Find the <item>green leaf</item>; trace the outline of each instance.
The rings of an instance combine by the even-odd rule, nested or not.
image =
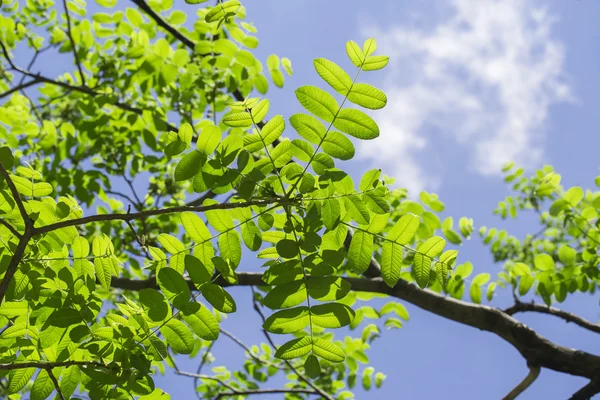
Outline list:
[[[288,360],[292,359],[299,358],[309,353],[312,349],[313,345],[311,336],[306,336],[297,339],[293,339],[280,346],[275,353],[275,357],[281,359]]]
[[[319,377],[321,373],[321,370],[319,362],[317,357],[313,355],[309,355],[306,360],[304,364],[304,366],[305,374],[312,379],[315,379]]]
[[[179,140],[187,145],[191,143],[193,136],[194,132],[192,126],[188,123],[182,123],[178,131],[178,136]]]
[[[352,41],[348,41],[346,44],[346,51],[348,56],[352,62],[356,67],[361,67],[366,56],[365,55],[360,47],[356,42]]]
[[[444,239],[438,236],[434,236],[426,240],[425,242],[418,246],[417,251],[425,255],[430,258],[434,258],[441,254],[446,243]]]
[[[168,344],[173,350],[175,353],[182,354],[191,354],[194,347],[194,338],[192,333],[188,327],[180,321],[175,319],[170,319],[165,325],[161,326],[160,331],[166,340]]]
[[[221,286],[211,283],[207,283],[201,287],[201,291],[203,296],[210,304],[218,310],[225,313],[232,313],[236,311],[236,304],[234,300],[230,294],[224,290]]]
[[[275,148],[271,154],[271,157],[276,168],[280,168],[284,166],[291,160],[293,155],[292,150],[293,144],[287,139],[280,142]]]
[[[238,231],[230,230],[219,236],[218,241],[220,252],[222,257],[231,261],[234,266],[235,267],[239,266],[241,260],[242,254],[241,240]]]
[[[420,220],[418,216],[411,214],[407,214],[402,216],[390,231],[388,235],[388,240],[396,243],[401,245],[405,245],[409,244],[412,240],[417,231],[420,224]]]
[[[208,282],[211,280],[214,272],[214,268],[209,268],[204,264],[196,257],[192,255],[185,255],[185,269],[188,273],[191,280],[198,286]]]
[[[333,123],[334,127],[345,133],[362,140],[369,140],[377,138],[379,135],[379,128],[373,119],[363,112],[355,109],[341,109],[337,115],[337,117]]]
[[[310,115],[304,114],[295,114],[290,117],[290,122],[299,135],[310,142],[314,144],[321,144],[322,140],[326,134],[326,129],[324,125],[319,121],[315,118]]]
[[[0,315],[10,318],[27,315],[30,308],[28,302],[24,300],[20,301],[6,301],[0,305]]]
[[[262,327],[269,332],[277,334],[285,334],[297,332],[302,330],[308,326],[310,322],[310,316],[308,307],[303,306],[282,310],[275,313],[268,317]]]
[[[375,110],[383,108],[387,103],[387,97],[384,92],[368,84],[361,83],[357,83],[353,85],[351,92],[348,95],[348,100],[355,104],[356,104],[365,108]]]
[[[179,162],[176,167],[174,175],[175,181],[184,181],[192,178],[200,172],[206,160],[206,158],[204,154],[196,150],[192,150],[192,151],[186,154]]]
[[[366,172],[361,179],[359,186],[359,190],[362,192],[373,189],[374,185],[378,181],[381,174],[381,169],[373,169]]]
[[[577,206],[580,203],[584,196],[584,192],[582,188],[580,187],[571,187],[564,195],[563,197],[565,201],[566,201],[573,207]]]
[[[159,286],[169,301],[178,309],[180,309],[188,303],[190,299],[190,290],[186,281],[180,273],[170,268],[163,268],[158,272],[157,279]]]
[[[80,382],[81,378],[81,372],[78,366],[69,366],[71,367],[66,367],[62,370],[59,388],[65,397],[65,398],[69,398],[72,396]]]
[[[349,282],[343,278],[334,276],[320,277],[316,277],[312,276],[307,282],[308,293],[311,297],[320,301],[335,301],[343,299],[349,293],[351,286]]]
[[[251,114],[245,111],[233,111],[223,116],[222,122],[226,125],[232,127],[247,128],[253,126],[253,120]]]
[[[203,339],[212,341],[217,340],[220,332],[219,323],[207,307],[200,303],[191,303],[182,309],[181,315],[184,320],[192,329],[194,333]]]
[[[328,122],[332,122],[338,112],[339,106],[336,100],[330,94],[319,88],[312,86],[303,86],[295,90],[296,97],[304,108],[318,117]]]
[[[351,308],[344,304],[340,303],[328,303],[311,307],[312,322],[316,325],[325,328],[339,328],[350,324],[355,316],[355,312]]]
[[[300,249],[298,243],[293,240],[288,239],[284,239],[277,242],[276,246],[277,252],[280,256],[284,258],[291,259],[297,257],[300,253]]]
[[[25,387],[37,369],[33,368],[20,368],[9,372],[8,377],[9,380],[8,391],[9,394],[13,394],[18,392]]]
[[[264,297],[263,302],[264,305],[272,309],[282,309],[296,306],[307,300],[307,293],[306,286],[303,281],[295,281],[277,286],[270,290],[268,294]]]
[[[427,287],[429,280],[431,265],[431,258],[421,253],[416,253],[414,256],[414,265],[413,272],[417,283],[419,287],[423,289]]]
[[[370,264],[373,251],[373,235],[362,231],[358,231],[353,234],[348,253],[348,265],[355,273],[360,274],[364,273],[368,268]]]
[[[353,82],[351,78],[343,69],[333,62],[324,58],[318,58],[314,60],[314,65],[317,72],[321,77],[326,82],[337,92],[344,96],[345,96],[352,87]]]
[[[562,245],[559,249],[558,254],[559,260],[566,266],[570,266],[575,264],[577,255],[577,252],[572,248],[567,245]]]
[[[54,385],[48,373],[48,370],[41,370],[36,378],[34,383],[31,389],[31,393],[30,400],[44,400],[49,397],[54,390]]]
[[[249,249],[253,251],[257,251],[261,247],[262,243],[262,238],[261,231],[256,224],[252,221],[248,221],[246,224],[242,225],[241,232],[242,230],[242,238],[245,244]]]
[[[385,56],[370,56],[368,57],[367,57],[362,66],[362,70],[365,71],[371,71],[378,70],[383,68],[387,65],[389,61],[389,57]]]
[[[353,194],[349,196],[344,197],[345,204],[346,208],[353,220],[361,224],[365,225],[369,223],[370,219],[370,213],[366,206],[358,195]]]
[[[151,288],[145,288],[140,291],[139,296],[140,303],[147,308],[146,313],[153,322],[159,323],[164,321],[170,314],[169,306],[163,294],[156,290]]]
[[[222,140],[222,132],[220,128],[216,126],[211,124],[203,128],[199,135],[197,142],[197,149],[201,152],[206,155],[211,155],[216,149]]]
[[[19,176],[11,175],[10,176],[18,192],[22,195],[30,197],[39,197],[48,196],[53,193],[53,188],[50,184],[45,182],[41,182],[33,183],[32,181]]]
[[[205,22],[213,22],[217,21],[222,20],[235,15],[240,7],[241,7],[241,3],[237,0],[231,0],[225,2],[219,3],[219,5],[212,8],[208,12],[205,17]]]
[[[471,284],[470,291],[470,296],[472,301],[477,304],[480,304],[482,295],[481,286],[475,284]]]
[[[270,266],[268,270],[263,273],[262,280],[268,284],[279,285],[299,280],[304,278],[304,271],[299,260],[291,260],[289,261],[281,262]]]
[[[534,259],[534,264],[536,268],[542,271],[547,271],[556,269],[555,268],[555,263],[553,259],[550,255],[546,254],[537,254]]]
[[[202,243],[211,240],[212,236],[202,219],[194,213],[190,212],[183,212],[181,215],[181,222],[186,232],[195,243]],[[164,234],[159,236],[159,240],[166,250],[173,254],[185,251],[185,246],[178,241],[176,242],[172,240],[170,236],[163,236]]]
[[[342,349],[337,346],[331,342],[325,339],[321,338],[314,338],[313,343],[313,353],[318,356],[328,361],[335,363],[339,363],[345,361],[345,355]]]
[[[382,273],[382,277],[385,283],[390,287],[395,287],[400,277],[402,262],[402,247],[398,244],[389,241],[385,241],[382,246],[381,265]]]
[[[323,141],[322,146],[323,150],[329,155],[335,158],[343,160],[348,160],[352,158],[355,153],[355,149],[351,141],[345,136],[339,133],[340,132],[330,131],[327,135]]]
[[[374,38],[370,38],[366,40],[365,41],[363,45],[363,49],[362,49],[366,56],[370,56],[372,54],[376,51],[377,46],[376,42]]]
[[[104,258],[94,258],[94,266],[96,277],[104,289],[109,290],[111,284],[113,269],[112,264],[108,258],[102,257]]]

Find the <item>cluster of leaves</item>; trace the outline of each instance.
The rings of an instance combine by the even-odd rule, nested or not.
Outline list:
[[[270,101],[262,97],[270,87],[262,64],[251,52],[258,44],[255,27],[245,21],[245,8],[236,0],[198,8],[192,25],[187,20],[191,13],[172,9],[172,0],[130,0],[137,8],[116,9],[116,0],[96,0],[103,10],[88,17],[85,1],[74,0],[59,8],[51,1],[5,2],[0,15],[0,98],[8,99],[0,107],[0,324],[0,392],[16,399],[27,393],[31,399],[46,399],[55,391],[64,400],[84,390],[89,398],[169,398],[152,380],[152,374],[170,367],[180,374],[175,355],[201,357],[200,368],[213,362],[212,344],[226,335],[245,350],[247,358],[239,372],[216,366],[211,375],[186,373],[199,381],[195,389],[209,399],[260,394],[262,385],[280,372],[287,377],[286,396],[293,399],[316,394],[324,398],[350,399],[359,378],[365,391],[381,385],[386,376],[369,365],[368,350],[385,328],[400,328],[409,315],[401,303],[357,305],[386,295],[360,292],[349,283],[376,272],[390,289],[408,281],[420,288],[462,299],[467,282],[471,299],[479,304],[485,286],[490,301],[496,288],[509,286],[523,296],[533,289],[548,304],[576,291],[594,292],[597,279],[600,195],[577,187],[562,191],[559,176],[547,167],[528,180],[521,169],[505,169],[517,195],[501,203],[496,213],[505,218],[527,209],[538,211],[543,230],[521,241],[504,231],[482,228],[478,230],[497,261],[506,263],[496,282],[485,272],[467,281],[474,267],[468,262],[455,267],[458,251],[446,248],[447,241],[457,246],[473,235],[473,219],[461,218],[455,231],[453,217],[440,218],[445,206],[435,193],[421,193],[418,200],[408,200],[406,190],[389,190],[392,181],[376,169],[365,172],[357,183],[335,163],[355,157],[354,140],[374,140],[380,129],[369,113],[387,105],[386,93],[360,79],[362,73],[385,68],[389,57],[375,54],[376,40],[346,43],[346,53],[355,70],[353,76],[328,58],[314,59],[314,69],[333,92],[314,86],[301,86],[294,92],[304,111],[287,118],[269,115]],[[249,347],[221,327],[221,321],[237,309],[231,286],[257,286],[252,298],[268,342]],[[77,71],[54,78],[28,70],[46,51],[72,54]],[[265,65],[274,86],[284,86],[284,73],[292,74],[291,60],[271,54]],[[248,251],[264,262],[259,278],[238,269]],[[26,48],[32,56],[28,69],[18,66],[12,52]],[[330,329],[347,327],[352,334],[339,340]],[[289,336],[277,347],[270,334]],[[141,178],[148,181],[147,192],[138,196]],[[263,305],[273,313],[262,315]]]

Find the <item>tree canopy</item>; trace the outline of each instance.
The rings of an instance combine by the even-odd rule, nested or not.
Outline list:
[[[3,0],[0,23],[0,393],[10,399],[28,398],[169,399],[152,377],[168,369],[194,380],[198,398],[237,399],[273,394],[288,398],[353,399],[353,389],[377,390],[387,377],[368,361],[368,350],[387,329],[401,328],[409,315],[402,301],[467,326],[493,333],[520,353],[531,371],[505,398],[511,400],[528,388],[543,368],[589,379],[571,399],[587,399],[600,391],[600,356],[553,343],[515,318],[519,312],[546,313],[597,333],[600,326],[555,306],[577,292],[594,294],[599,280],[600,191],[560,186],[560,176],[548,165],[528,177],[522,168],[508,164],[503,172],[514,193],[494,210],[503,220],[527,212],[537,214],[538,226],[522,240],[500,229],[481,227],[477,233],[503,268],[495,277],[481,272],[455,249],[476,230],[472,218],[439,217],[445,206],[436,194],[423,192],[411,198],[378,168],[354,178],[335,164],[353,158],[357,140],[378,140],[377,111],[387,105],[386,93],[364,81],[364,76],[385,68],[389,57],[378,54],[375,38],[360,44],[350,40],[339,53],[312,61],[323,85],[296,87],[297,109],[289,116],[272,114],[267,93],[271,86],[282,88],[292,71],[291,60],[273,55],[261,61],[252,52],[258,44],[255,27],[245,20],[245,7],[238,1],[188,0],[184,9],[174,10],[170,0],[95,0],[103,11],[90,13],[84,0]],[[263,326],[247,327],[264,332],[264,343],[245,343],[220,325],[228,313],[234,319],[238,302],[251,300]],[[209,367],[218,355],[212,351],[216,340],[228,340],[247,357],[239,370]],[[40,60],[58,56],[72,59],[73,70],[56,76],[38,70]],[[514,306],[504,310],[493,306],[494,292],[502,290],[514,294]],[[198,359],[198,371],[183,371],[177,365],[183,356]],[[260,271],[245,269],[245,260],[260,259]],[[339,65],[346,56],[354,67],[347,71]],[[375,298],[384,300],[382,307],[372,305]]]

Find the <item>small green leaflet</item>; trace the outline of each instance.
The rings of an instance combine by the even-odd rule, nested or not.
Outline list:
[[[170,302],[178,309],[182,309],[190,300],[190,290],[186,281],[180,273],[171,268],[163,268],[158,272],[157,281],[162,291]]]
[[[388,240],[397,243],[401,245],[406,245],[410,243],[415,235],[420,224],[420,220],[418,216],[411,214],[407,214],[402,216],[390,231],[388,234]]]
[[[192,178],[200,172],[206,160],[206,156],[198,150],[193,150],[186,154],[179,162],[175,170],[174,175],[175,181],[184,181]]]
[[[339,328],[350,324],[355,316],[355,312],[351,308],[344,304],[340,303],[329,303],[310,307],[313,324],[325,328]]]
[[[352,235],[352,239],[348,253],[348,265],[355,273],[360,274],[364,273],[368,268],[370,264],[373,251],[373,235],[362,231],[357,231]]]
[[[351,286],[349,282],[343,278],[334,276],[318,277],[312,276],[307,282],[308,293],[311,297],[320,301],[335,301],[343,299],[349,292],[351,288]]]
[[[326,133],[326,127],[318,120],[311,115],[303,114],[294,114],[289,119],[292,126],[297,132],[303,138],[314,144],[320,144]]]
[[[330,341],[320,338],[314,338],[313,343],[313,353],[318,356],[328,361],[335,363],[339,363],[345,361],[345,355],[342,349],[341,349]]]
[[[212,283],[208,283],[203,285],[200,289],[205,299],[216,309],[224,313],[232,313],[236,311],[236,305],[234,300],[230,294],[224,290],[221,286]]]
[[[298,358],[303,356],[311,352],[313,346],[313,342],[311,336],[305,336],[297,339],[292,339],[278,348],[275,354],[275,357],[282,359],[288,360]]]
[[[186,232],[195,243],[202,243],[211,239],[212,235],[204,223],[203,220],[194,213],[190,212],[183,212],[181,215],[181,221]],[[166,250],[173,254],[180,251],[185,251],[185,247],[173,241],[173,245],[167,248],[162,240],[161,242]],[[164,241],[166,242],[167,237],[164,237]],[[159,240],[160,242],[160,235]]]
[[[371,140],[377,138],[380,132],[379,128],[373,119],[363,112],[359,110],[346,108],[339,111],[333,123],[334,127],[345,133],[362,140]]]
[[[355,83],[353,86],[351,91],[348,95],[348,100],[355,104],[371,110],[377,110],[383,108],[387,103],[387,97],[384,92],[368,84],[360,83]]]
[[[308,306],[303,306],[282,310],[275,313],[268,317],[262,327],[269,332],[277,334],[284,334],[297,332],[302,330],[308,326],[310,319]]]
[[[36,378],[31,390],[30,400],[45,400],[54,390],[54,384],[51,379],[48,373],[48,370],[41,370]]]
[[[352,62],[356,67],[361,67],[365,59],[365,55],[360,47],[356,42],[352,41],[348,41],[346,44],[346,51],[348,56]]]
[[[174,319],[170,319],[165,325],[161,326],[160,331],[167,341],[169,345],[174,351],[175,353],[184,354],[189,354],[193,351],[194,343],[194,338],[192,333],[188,327],[181,321]]]
[[[197,149],[201,152],[206,155],[210,155],[215,151],[222,139],[222,132],[220,128],[214,125],[209,125],[204,127],[200,133],[197,142]]]
[[[307,297],[307,292],[305,284],[303,281],[296,281],[280,285],[279,285],[270,290],[268,294],[264,297],[263,304],[272,309],[280,309],[294,307],[306,301]]]
[[[295,93],[297,98],[304,108],[316,116],[328,122],[332,122],[339,110],[339,105],[333,96],[321,89],[313,86],[303,86],[295,90]]]
[[[352,87],[353,83],[351,78],[343,69],[333,62],[324,58],[318,58],[314,60],[314,65],[317,72],[333,89],[345,97]]]
[[[182,311],[182,317],[186,323],[190,326],[196,335],[205,340],[209,340],[213,341],[217,339],[220,332],[219,325],[213,314],[209,311],[207,307],[200,303],[189,303]]]
[[[306,375],[313,379],[315,379],[319,377],[321,373],[320,365],[317,357],[313,355],[309,355],[306,360],[304,366],[305,371]]]

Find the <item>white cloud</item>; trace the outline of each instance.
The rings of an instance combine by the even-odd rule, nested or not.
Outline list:
[[[572,99],[569,90],[563,79],[564,48],[551,34],[554,18],[544,9],[536,8],[533,2],[525,0],[451,0],[451,16],[427,31],[399,26],[386,31],[369,28],[364,31],[378,40],[378,53],[392,56],[383,87],[388,96],[388,106],[374,115],[381,128],[381,137],[373,141],[361,143],[360,154],[396,178],[398,183],[414,191],[433,189],[439,184],[430,177],[444,171],[425,169],[425,161],[441,157],[428,150],[428,144],[440,134],[462,146],[469,155],[469,166],[482,175],[498,174],[504,162],[515,161],[526,168],[538,165],[543,156],[544,127],[551,104]]]

